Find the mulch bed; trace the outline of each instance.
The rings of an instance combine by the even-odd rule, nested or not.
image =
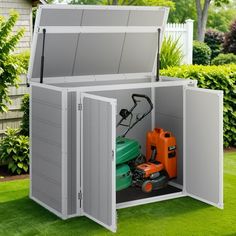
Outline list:
[[[224,152],[236,152],[236,147],[228,147],[230,148],[226,148],[225,147]]]
[[[9,172],[7,168],[7,166],[0,166],[0,182],[10,181],[14,180],[23,179],[29,178],[29,174],[14,175]]]

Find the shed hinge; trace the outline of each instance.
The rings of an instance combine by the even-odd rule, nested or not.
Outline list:
[[[81,200],[82,200],[82,194],[81,190],[78,194],[78,199]]]
[[[112,158],[114,161],[114,150],[112,150]]]
[[[80,102],[78,105],[78,110],[80,110],[81,112],[82,108],[82,104]]]

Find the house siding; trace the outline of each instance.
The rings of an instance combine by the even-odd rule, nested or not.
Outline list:
[[[23,37],[18,44],[15,53],[20,53],[30,49],[32,37],[32,1],[24,0],[0,0],[0,14],[8,19],[9,13],[12,9],[17,11],[19,14],[19,18],[14,28],[14,32],[17,32],[18,29],[23,27],[26,30]],[[28,89],[26,85],[26,75],[21,75],[22,80],[19,88],[11,87],[9,89],[10,96],[13,102],[9,107],[9,111],[6,113],[0,114],[0,138],[2,137],[7,127],[15,128],[19,128],[21,120],[23,114],[20,110],[21,103],[22,97],[25,93],[28,93]]]

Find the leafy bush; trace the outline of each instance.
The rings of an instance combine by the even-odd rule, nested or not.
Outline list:
[[[225,38],[223,46],[225,54],[226,53],[231,53],[236,54],[236,20],[231,24],[230,29],[230,31],[229,32],[225,34]]]
[[[20,109],[23,113],[23,115],[20,128],[21,128],[21,129],[20,133],[24,135],[29,136],[29,94],[25,94],[22,100],[21,107],[21,109]]]
[[[13,55],[13,56],[17,63],[24,71],[25,73],[28,69],[28,65],[30,56],[30,52],[28,51],[24,51],[26,52],[23,52],[19,54]]]
[[[228,54],[220,54],[215,58],[212,60],[212,64],[215,65],[231,64],[236,64],[236,55],[232,54],[234,53],[230,53]]]
[[[194,41],[193,44],[193,64],[205,65],[209,65],[210,63],[211,55],[211,51],[210,47],[206,44],[202,42],[196,41]]]
[[[0,159],[4,162],[8,163],[8,169],[13,173],[21,174],[23,172],[28,172],[29,168],[29,139],[28,137],[23,135],[19,135],[19,131],[18,129],[14,129],[8,128],[6,132],[5,133],[6,136],[0,141]]]
[[[161,50],[160,59],[160,65],[162,69],[164,68],[176,66],[180,65],[181,62],[183,58],[183,55],[181,50],[181,46],[179,46],[179,39],[175,40],[170,37],[166,38],[166,36],[163,41]]]
[[[219,55],[223,48],[222,45],[224,41],[224,33],[214,30],[210,29],[206,31],[205,36],[204,42],[209,46],[212,52],[211,56],[211,60],[215,58],[215,57]]]
[[[232,146],[236,146],[236,107],[235,103],[236,99],[236,65],[232,65],[222,66],[210,66],[190,65],[186,65],[178,67],[169,68],[161,71],[162,76],[163,75],[182,78],[187,78],[194,79],[198,80],[198,85],[202,88],[206,88],[218,90],[224,90],[224,146],[227,147]]]
[[[24,33],[24,29],[20,29],[16,34],[12,34],[13,28],[18,18],[18,14],[15,12],[11,12],[8,20],[4,20],[3,16],[0,19],[0,89],[0,112],[6,112],[8,108],[6,104],[12,102],[8,95],[8,86],[15,86],[17,87],[20,81],[19,75],[24,72],[25,72],[18,60],[12,54],[17,44]]]

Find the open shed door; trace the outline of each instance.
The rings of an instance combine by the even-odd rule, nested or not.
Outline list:
[[[115,157],[116,115],[116,105],[117,101],[114,99],[102,97],[90,94],[82,93],[81,99],[82,101],[82,135],[81,141],[82,153],[82,193],[83,197],[82,204],[82,208],[84,215],[112,231],[116,233],[116,185],[115,174],[116,170]]]
[[[186,146],[185,171],[185,183],[187,195],[220,208],[223,208],[223,92],[205,89],[188,87],[185,91],[186,105],[185,109],[186,135],[186,141],[185,148]]]

